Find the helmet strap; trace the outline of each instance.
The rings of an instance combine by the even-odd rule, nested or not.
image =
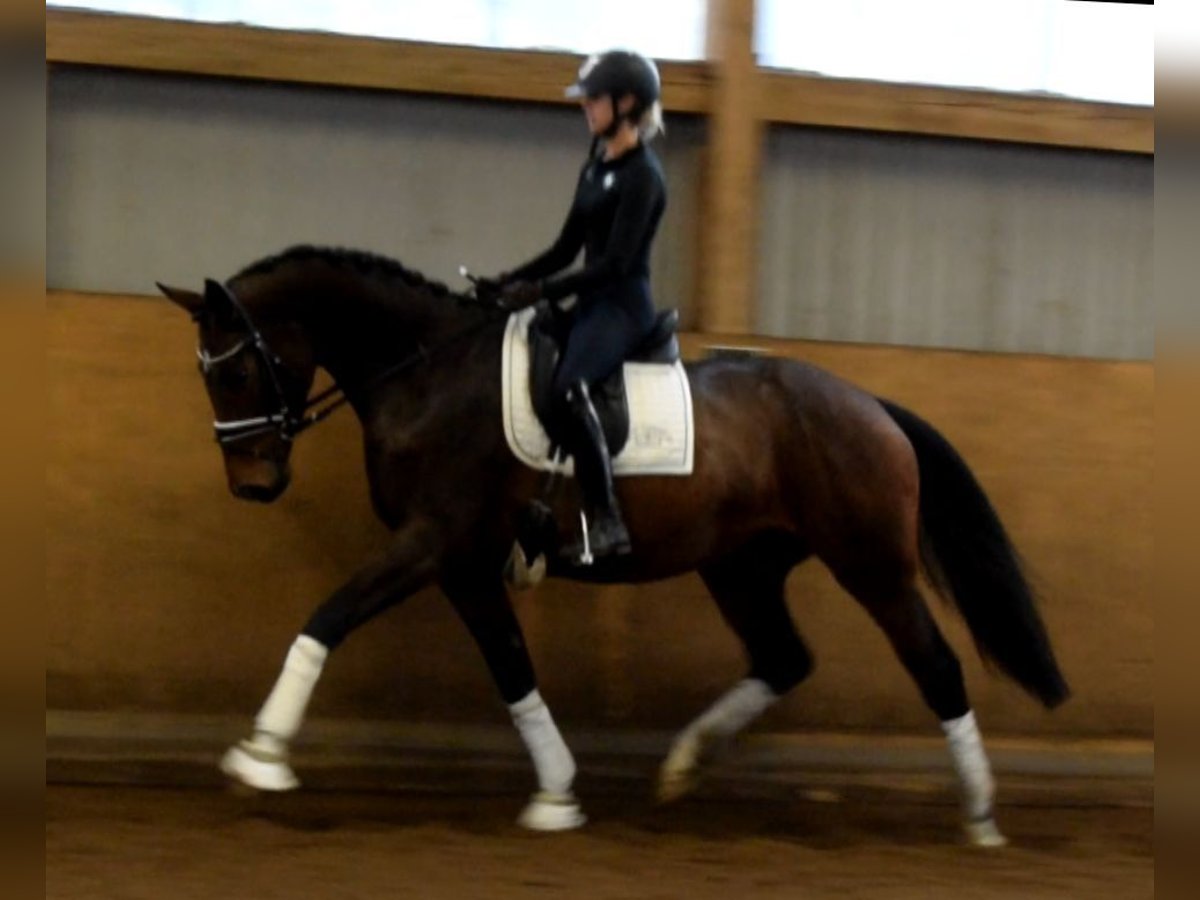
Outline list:
[[[616,98],[610,92],[608,95],[610,102],[611,118],[610,125],[601,135],[606,139],[610,139],[616,136],[624,117],[618,113]]]

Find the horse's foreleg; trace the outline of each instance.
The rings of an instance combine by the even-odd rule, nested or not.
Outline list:
[[[528,829],[543,831],[558,831],[576,828],[584,824],[586,819],[571,789],[576,769],[574,759],[562,738],[540,693],[535,688],[519,701],[508,705],[513,721],[532,759],[540,787],[518,817],[518,823]]]
[[[443,580],[443,588],[481,650],[514,723],[526,747],[535,768],[539,788],[518,818],[519,825],[535,830],[556,831],[579,827],[586,820],[571,790],[576,770],[575,762],[538,690],[524,638],[502,583],[497,579],[473,579],[463,573]]]
[[[256,717],[252,736],[231,747],[222,758],[221,769],[228,776],[248,786],[265,791],[285,791],[298,787],[299,782],[288,761],[288,748],[299,729],[307,706],[328,654],[328,649],[318,641],[302,633],[292,644],[274,687]]]
[[[436,554],[430,533],[414,527],[398,534],[386,556],[358,573],[319,606],[290,648],[278,679],[255,719],[253,736],[236,744],[224,756],[220,767],[228,776],[258,790],[281,791],[296,788],[299,783],[289,763],[289,745],[299,731],[308,704],[329,653],[343,641],[351,631],[385,609],[405,599],[433,578]]]

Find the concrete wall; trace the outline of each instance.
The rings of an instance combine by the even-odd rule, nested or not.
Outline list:
[[[165,300],[56,295],[50,301],[48,356],[51,448],[47,468],[48,709],[252,714],[268,689],[289,642],[312,608],[387,538],[369,514],[356,421],[342,412],[297,444],[295,484],[275,506],[257,507],[230,498],[209,429],[210,413],[193,363],[194,327]],[[773,349],[806,358],[917,410],[939,425],[971,463],[1028,560],[1044,596],[1044,613],[1077,696],[1053,716],[1043,712],[1010,685],[985,675],[958,620],[937,610],[965,664],[972,695],[991,733],[1149,737],[1153,729],[1150,511],[1153,372],[1150,365],[788,342]],[[743,673],[739,648],[694,576],[639,589],[549,584],[516,600],[545,692],[564,723],[666,730],[680,723]],[[332,660],[313,707],[316,716],[503,723],[504,717],[483,664],[464,629],[435,591],[414,598],[352,637]],[[816,564],[797,571],[789,585],[790,605],[818,660],[817,674],[769,716],[765,728],[927,731],[931,718],[874,625]]]

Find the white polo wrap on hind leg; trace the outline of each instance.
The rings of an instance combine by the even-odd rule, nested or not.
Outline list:
[[[702,759],[710,749],[733,738],[779,699],[779,695],[760,679],[748,678],[739,681],[677,735],[660,769],[658,787],[659,801],[672,802],[690,793],[698,784],[698,775]]]
[[[293,643],[286,657],[283,668],[271,692],[256,718],[254,744],[260,748],[283,752],[287,743],[298,733],[306,709],[328,654],[327,648],[315,639],[301,634]]]
[[[963,790],[964,813],[968,821],[977,821],[991,817],[995,785],[990,765],[983,747],[982,738],[972,711],[968,711],[964,716],[942,722],[953,764]]]
[[[736,684],[709,707],[704,713],[688,726],[685,732],[693,736],[728,738],[740,732],[778,700],[779,696],[763,681],[753,678],[746,678]]]
[[[575,762],[539,692],[535,689],[521,700],[509,706],[513,721],[529,752],[536,770],[540,791],[550,795],[569,795],[576,770]]]

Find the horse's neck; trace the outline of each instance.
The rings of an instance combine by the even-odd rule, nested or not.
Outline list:
[[[436,346],[463,325],[460,321],[469,317],[451,297],[439,296],[423,286],[393,286],[373,280],[366,276],[342,277],[332,289],[326,288],[308,304],[307,326],[315,363],[328,371],[362,415],[368,396],[385,382],[410,380],[420,366],[424,352]]]

